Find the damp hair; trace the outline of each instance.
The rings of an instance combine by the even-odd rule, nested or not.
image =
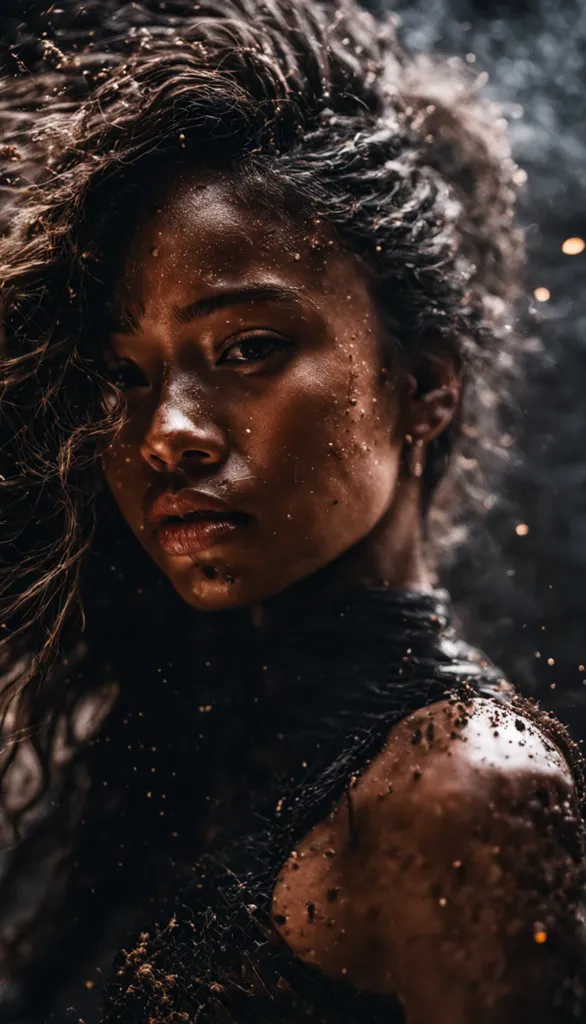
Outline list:
[[[518,171],[510,155],[505,125],[494,107],[478,98],[479,79],[460,64],[404,55],[397,41],[393,19],[377,20],[350,1],[317,4],[314,0],[214,0],[123,5],[88,3],[85,19],[39,41],[26,38],[24,66],[35,74],[5,77],[0,119],[4,125],[2,190],[4,231],[0,243],[3,318],[0,421],[3,558],[0,568],[0,603],[6,673],[1,705],[18,737],[27,736],[36,751],[45,790],[51,783],[51,756],[61,727],[88,688],[88,673],[69,671],[81,642],[91,661],[92,645],[100,637],[99,610],[106,606],[110,578],[135,584],[132,608],[138,613],[136,577],[127,569],[104,575],[98,588],[85,582],[107,504],[98,458],[123,417],[122,399],[113,409],[104,403],[105,370],[100,352],[105,327],[102,315],[117,276],[120,237],[139,213],[149,181],[173,167],[189,164],[234,170],[273,205],[295,203],[328,222],[345,246],[368,265],[375,283],[378,311],[400,356],[412,359],[424,347],[450,353],[461,368],[465,391],[457,421],[432,444],[423,483],[432,540],[452,551],[469,517],[487,508],[492,481],[488,470],[500,464],[500,418],[520,342],[513,327],[522,246],[513,215]],[[102,564],[110,566],[114,516],[105,534]],[[6,746],[5,774],[19,746]]]

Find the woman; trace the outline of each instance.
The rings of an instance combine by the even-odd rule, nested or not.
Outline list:
[[[92,29],[62,54],[54,41],[45,47],[58,66],[33,80],[39,96],[22,112],[22,82],[11,85],[19,133],[4,153],[13,161],[10,229],[3,241],[3,564],[6,743],[3,768],[6,843],[1,894],[4,1016],[8,1020],[197,1021],[449,1024],[580,1019],[583,992],[581,770],[578,756],[558,724],[519,697],[485,658],[455,637],[445,593],[434,590],[422,546],[432,512],[446,540],[473,490],[483,503],[477,459],[496,428],[496,389],[515,348],[511,322],[521,246],[512,222],[515,173],[503,133],[455,70],[404,58],[391,30],[349,3],[319,6],[308,0],[206,0],[201,4],[106,6],[99,29],[109,56],[95,55]]]

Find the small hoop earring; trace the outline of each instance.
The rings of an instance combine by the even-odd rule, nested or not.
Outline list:
[[[407,453],[407,466],[410,477],[419,478],[423,475],[424,469],[424,456],[425,452],[423,439],[414,440],[411,435],[406,435],[405,439],[409,447]]]

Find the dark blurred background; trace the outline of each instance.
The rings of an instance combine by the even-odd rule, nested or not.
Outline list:
[[[586,297],[586,252],[568,255],[561,249],[567,238],[586,238],[586,0],[517,0],[506,4],[484,0],[396,0],[391,9],[397,13],[399,35],[409,49],[458,56],[487,79],[484,94],[500,102],[510,122],[514,157],[527,174],[520,210],[529,256],[526,285],[530,301],[521,326],[536,353],[526,364],[527,383],[516,416],[517,457],[512,461],[488,519],[487,529],[478,530],[445,575],[469,638],[481,644],[522,688],[559,712],[577,738],[586,737]],[[56,3],[0,0],[1,61],[7,74],[32,65],[42,32],[66,50],[80,33],[94,26],[99,36],[101,0],[62,0]],[[386,0],[368,0],[371,10],[391,10]],[[171,1],[153,6],[173,13]]]

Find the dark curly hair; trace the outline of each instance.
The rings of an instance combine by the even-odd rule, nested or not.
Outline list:
[[[68,0],[45,22],[41,17],[5,56],[0,118],[3,129],[1,196],[4,231],[0,241],[3,323],[1,358],[0,462],[2,497],[0,599],[5,671],[2,710],[17,739],[27,738],[42,774],[31,807],[55,777],[55,749],[74,749],[73,710],[98,680],[98,665],[107,666],[108,680],[123,685],[125,669],[112,616],[112,586],[126,623],[148,606],[147,565],[109,503],[98,459],[124,414],[122,395],[114,409],[104,403],[105,368],[102,357],[106,313],[125,238],[155,177],[174,165],[196,164],[234,170],[274,208],[304,208],[335,228],[342,244],[362,258],[372,271],[379,309],[399,358],[434,345],[451,353],[463,370],[464,396],[457,422],[434,443],[425,473],[425,507],[436,544],[454,544],[473,507],[484,510],[489,498],[484,468],[500,454],[499,412],[518,347],[513,314],[522,246],[512,215],[519,172],[509,154],[505,125],[496,110],[476,97],[481,80],[457,62],[407,57],[397,44],[392,17],[380,22],[348,0],[205,0],[119,4],[114,0],[79,5]],[[3,772],[6,780],[22,746],[18,741],[5,747]]]

